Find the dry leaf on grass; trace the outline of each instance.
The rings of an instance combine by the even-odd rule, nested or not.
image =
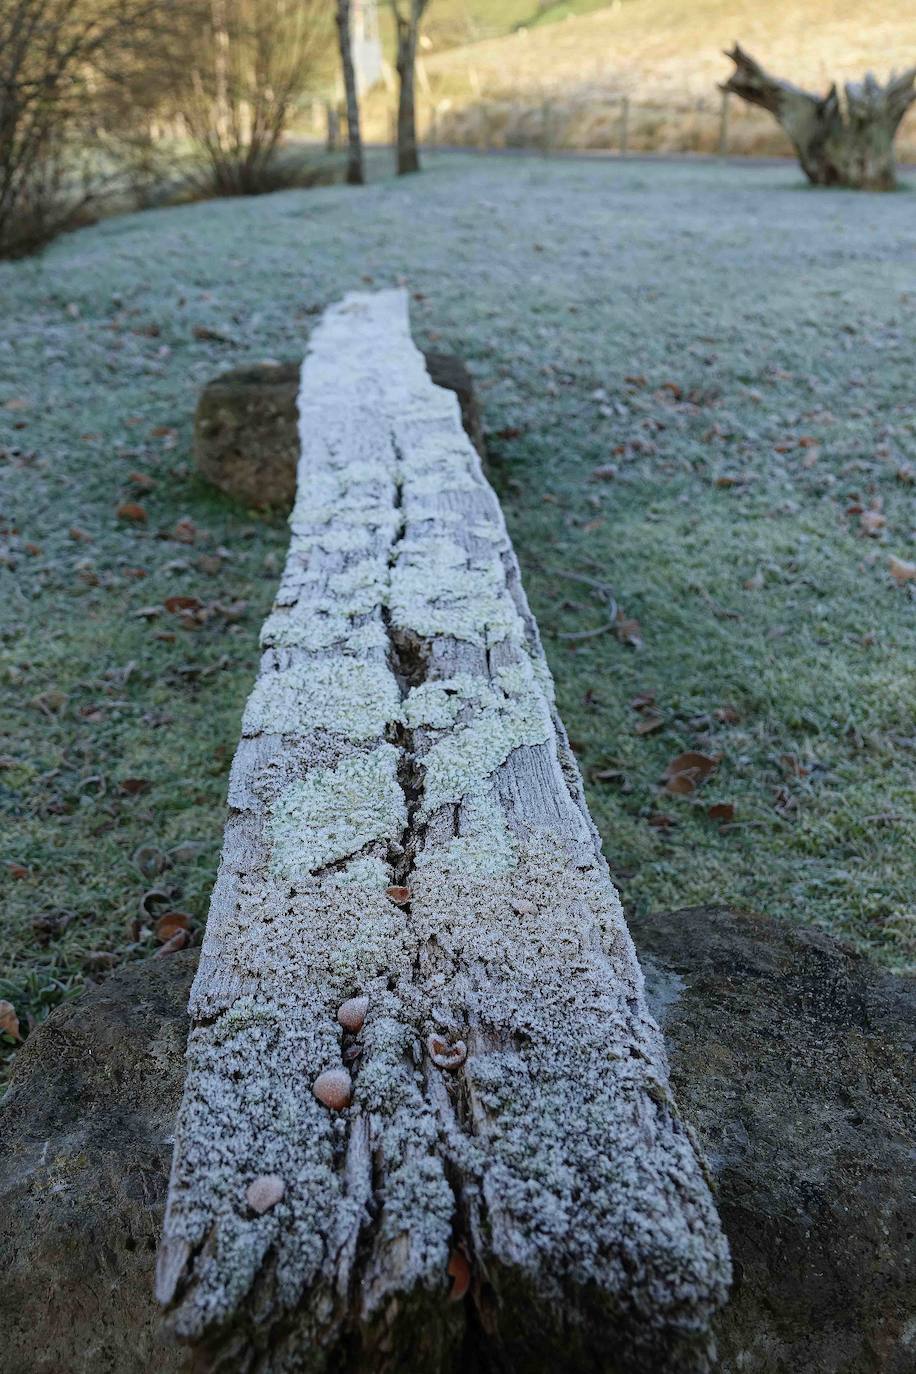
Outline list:
[[[187,930],[179,929],[156,950],[153,956],[157,958],[171,954],[185,948],[189,941],[189,936]]]
[[[642,692],[637,694],[630,700],[629,705],[634,711],[641,712],[655,704],[655,694],[650,692]]]
[[[882,513],[876,510],[864,510],[860,517],[860,525],[864,533],[870,536],[877,536],[886,525],[886,518]]]
[[[128,795],[138,795],[148,791],[151,785],[150,780],[144,778],[134,777],[128,777],[120,781],[118,785],[120,791]]]
[[[648,713],[644,713],[636,724],[635,731],[640,736],[651,733],[661,728],[665,724],[663,716]]]
[[[902,585],[906,582],[916,580],[916,562],[911,562],[891,555],[888,566],[892,577],[898,585]]]
[[[687,751],[677,756],[669,762],[664,773],[664,791],[670,794],[683,796],[692,794],[716,769],[721,756],[712,756],[693,751]]]
[[[729,823],[734,819],[735,809],[734,804],[721,802],[710,805],[707,809],[707,815],[709,819],[723,823]]]
[[[6,1000],[0,1000],[0,1033],[6,1034],[17,1041],[22,1039],[19,1028],[19,1020],[12,1003]]]
[[[164,604],[166,610],[171,613],[177,613],[185,611],[196,611],[202,609],[203,605],[199,598],[193,596],[183,595],[174,595],[165,599]]]
[[[154,928],[155,937],[161,944],[170,940],[179,932],[188,932],[191,923],[191,919],[188,914],[178,911],[168,911],[156,920]]]
[[[640,622],[634,618],[627,617],[622,611],[618,611],[614,623],[614,629],[618,639],[623,643],[637,649],[642,647],[643,642],[641,632]]]
[[[145,523],[147,519],[147,515],[145,510],[142,506],[135,502],[124,502],[117,507],[117,517],[122,520],[137,523]]]

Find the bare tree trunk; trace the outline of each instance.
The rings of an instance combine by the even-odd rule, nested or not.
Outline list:
[[[156,1285],[176,1332],[197,1345],[197,1374],[511,1374],[706,1374],[711,1362],[710,1320],[725,1298],[730,1262],[711,1196],[669,1086],[664,1046],[644,1000],[642,976],[584,799],[581,777],[553,701],[552,683],[497,500],[463,431],[454,394],[435,387],[410,337],[405,293],[350,294],[312,333],[298,400],[302,449],[288,563],[261,641],[265,651],[232,769],[224,849],[191,1002],[188,1066]]]
[[[419,22],[429,0],[391,0],[397,33],[397,52],[396,63],[399,79],[399,97],[397,123],[397,171],[399,175],[418,172],[420,167],[416,128],[415,97],[415,69]],[[406,4],[406,13],[400,6]]]
[[[352,185],[363,185],[365,180],[357,84],[352,54],[350,21],[351,15],[350,0],[337,0],[336,16],[341,64],[346,100],[348,139],[348,151],[346,181]]]
[[[761,66],[737,45],[728,55],[735,64],[735,71],[722,88],[772,113],[795,146],[804,173],[814,185],[890,191],[896,187],[893,145],[900,122],[915,97],[916,67],[890,79],[883,88],[870,73],[861,83],[845,85],[845,101],[841,101],[835,83],[822,98],[769,75]]]

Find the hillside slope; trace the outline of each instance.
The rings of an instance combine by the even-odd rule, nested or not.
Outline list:
[[[824,86],[833,78],[854,78],[873,68],[880,77],[916,61],[916,5],[881,4],[865,7],[850,0],[752,0],[631,0],[613,6],[427,57],[424,62],[431,84],[468,90],[472,68],[481,87],[493,91],[547,86],[600,78],[638,96],[705,94],[730,70],[721,52],[737,38],[768,66],[803,85]]]

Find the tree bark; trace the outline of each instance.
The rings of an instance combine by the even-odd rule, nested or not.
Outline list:
[[[346,180],[350,185],[361,185],[365,183],[364,163],[360,124],[359,101],[351,44],[351,0],[337,0],[336,16],[341,64],[346,103],[348,136],[348,150]]]
[[[199,1370],[368,1374],[548,1374],[678,1374],[710,1368],[709,1321],[726,1296],[729,1257],[702,1169],[670,1092],[663,1044],[645,1005],[641,973],[583,796],[581,777],[553,702],[552,684],[498,504],[461,425],[456,397],[434,386],[409,335],[405,292],[352,295],[326,314],[311,340],[299,400],[302,452],[290,550],[232,770],[224,850],[191,1003],[192,1030],[156,1290],[178,1334],[198,1345]]]
[[[397,47],[396,64],[399,80],[399,93],[397,123],[397,175],[414,173],[420,171],[420,164],[416,130],[415,89],[416,52],[420,19],[426,7],[427,0],[390,0],[396,26]],[[403,3],[407,10],[401,9]]]
[[[841,102],[835,83],[822,98],[771,76],[737,44],[728,55],[735,64],[735,70],[722,88],[772,113],[791,140],[806,176],[815,185],[889,191],[897,186],[893,145],[899,125],[911,103],[916,99],[916,67],[892,79],[883,87],[869,73],[862,83],[845,85],[845,102]]]

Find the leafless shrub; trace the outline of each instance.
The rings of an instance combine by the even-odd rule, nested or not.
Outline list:
[[[138,56],[160,8],[151,0],[0,0],[0,256],[19,256],[37,250],[58,233],[84,220],[117,171],[111,149],[126,127],[106,118],[106,101],[136,70]]]
[[[204,189],[222,195],[257,194],[296,180],[288,159],[277,158],[288,123],[304,95],[315,87],[333,34],[333,9],[322,0],[191,0],[184,19],[187,47],[176,55],[171,96],[181,120],[202,161]]]

